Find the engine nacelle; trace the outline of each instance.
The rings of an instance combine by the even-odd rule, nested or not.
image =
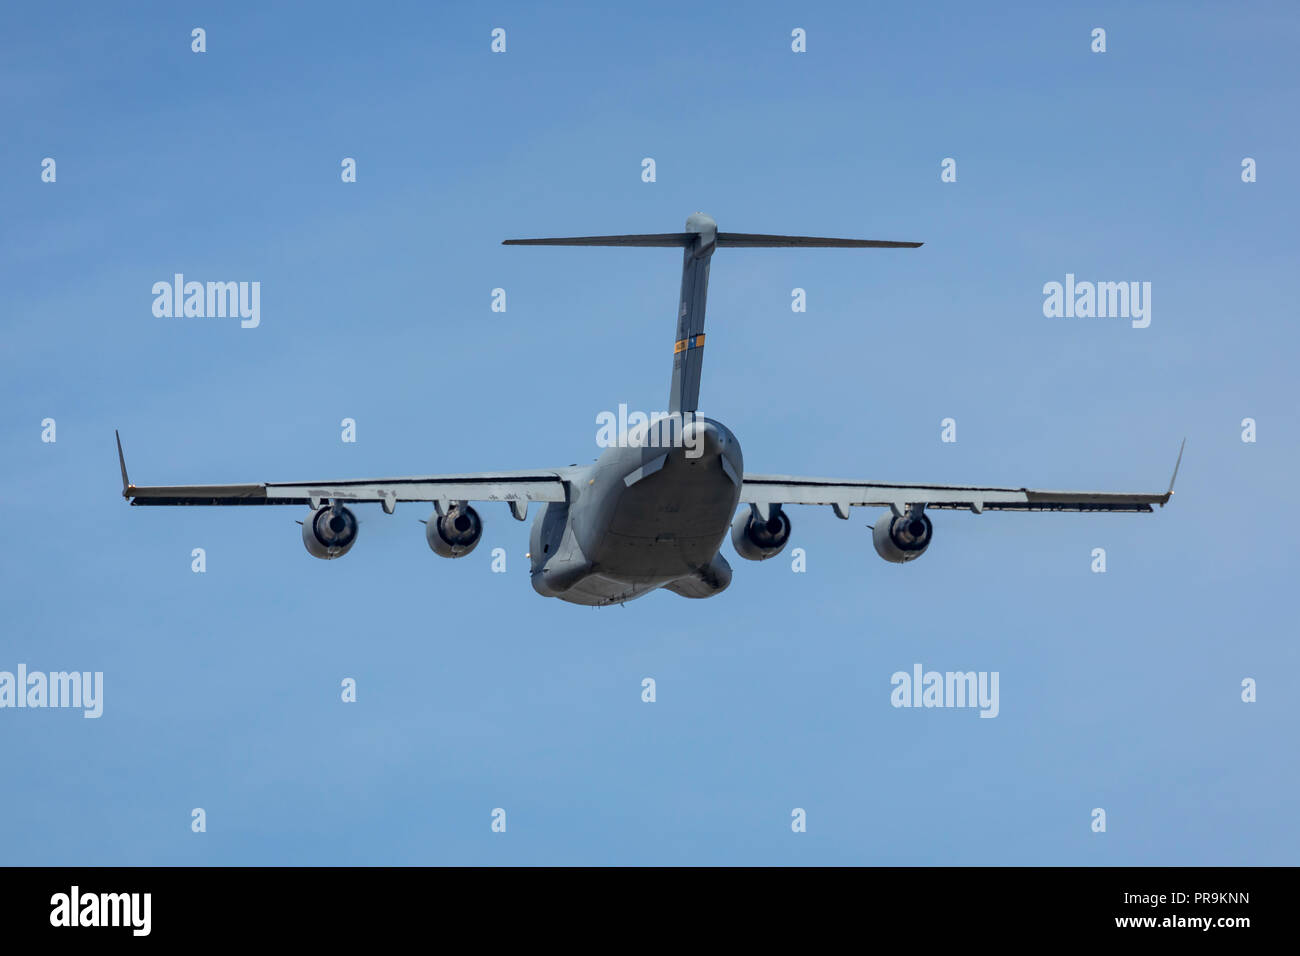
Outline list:
[[[873,544],[880,557],[889,562],[904,563],[920,557],[929,546],[932,536],[932,524],[925,512],[912,508],[901,516],[895,516],[892,511],[886,512],[878,519],[873,528]]]
[[[482,536],[483,525],[478,513],[470,506],[454,505],[440,516],[437,512],[430,516],[426,526],[426,538],[430,548],[438,555],[449,558],[464,557],[474,550]]]
[[[739,513],[733,521],[731,536],[733,545],[738,555],[752,561],[766,560],[779,554],[787,544],[791,531],[791,522],[786,514],[778,509],[766,520],[752,507]]]
[[[347,553],[355,542],[359,527],[357,519],[351,510],[341,505],[324,505],[314,511],[302,524],[302,535],[305,547],[310,554],[318,558],[327,560],[337,558]]]

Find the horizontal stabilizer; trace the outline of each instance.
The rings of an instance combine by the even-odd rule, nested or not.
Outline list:
[[[620,235],[563,238],[511,239],[503,241],[502,245],[549,245],[572,246],[631,246],[654,247],[684,247],[693,243],[697,233],[681,233]]]
[[[717,246],[761,248],[774,247],[864,248],[916,248],[922,246],[922,242],[829,238],[798,236],[734,233],[720,233],[717,236]]]
[[[849,248],[915,248],[921,246],[920,242],[850,239],[719,232],[716,238],[716,246],[723,247],[772,248],[777,247]],[[686,247],[691,245],[699,234],[694,232],[679,233],[619,235],[560,238],[514,239],[504,240],[502,245],[602,246],[653,247]]]

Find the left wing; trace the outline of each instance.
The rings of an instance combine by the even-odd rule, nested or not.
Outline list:
[[[930,509],[960,509],[980,513],[984,511],[1151,512],[1153,504],[1164,505],[1170,500],[1182,455],[1182,447],[1168,489],[1162,493],[1132,493],[1038,490],[1025,488],[943,485],[889,484],[802,477],[745,474],[740,501],[764,508],[771,505],[798,504],[832,506],[839,517],[846,519],[852,506],[891,507],[900,515],[914,504]]]
[[[440,502],[448,505],[457,501],[508,502],[516,518],[524,519],[529,501],[560,502],[567,500],[565,481],[559,471],[536,470],[352,480],[212,485],[134,486],[128,479],[119,435],[117,440],[123,485],[122,495],[134,505],[309,505],[315,507],[330,499],[353,502],[379,502],[389,514],[398,502]]]

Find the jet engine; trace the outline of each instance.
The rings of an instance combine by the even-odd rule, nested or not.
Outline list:
[[[757,561],[766,560],[779,554],[787,544],[791,531],[791,523],[787,515],[778,508],[765,520],[757,508],[751,507],[737,515],[732,524],[732,541],[737,554],[748,560]]]
[[[347,553],[355,542],[358,531],[358,521],[352,511],[339,504],[327,505],[315,509],[307,520],[302,523],[302,535],[305,547],[310,554],[318,558],[327,560],[337,558]]]
[[[889,562],[904,563],[918,558],[929,546],[932,536],[932,523],[920,508],[913,506],[904,514],[898,517],[891,511],[884,513],[873,526],[873,544],[880,557]]]
[[[474,550],[481,538],[483,527],[481,519],[475,509],[467,505],[457,503],[441,515],[436,510],[426,523],[426,539],[431,549],[440,556],[450,558],[464,557]]]

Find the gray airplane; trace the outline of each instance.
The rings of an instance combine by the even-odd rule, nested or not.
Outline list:
[[[1164,493],[1071,492],[960,485],[899,484],[745,473],[739,440],[723,423],[697,414],[703,354],[706,298],[711,258],[719,247],[916,248],[922,243],[718,232],[714,219],[695,212],[682,233],[506,240],[505,245],[637,246],[684,248],[684,258],[668,412],[629,430],[591,465],[539,470],[334,481],[190,486],[133,486],[129,481],[119,436],[118,448],[124,495],[132,505],[307,505],[311,510],[302,523],[303,541],[309,554],[327,560],[345,555],[358,538],[358,520],[347,504],[375,502],[390,516],[399,502],[432,503],[425,539],[436,554],[454,559],[470,554],[481,540],[483,523],[472,502],[506,502],[516,520],[525,521],[530,502],[541,502],[530,535],[530,578],[537,593],[581,605],[600,606],[624,603],[662,587],[686,598],[708,598],[728,588],[733,570],[719,551],[729,529],[736,552],[746,560],[763,561],[782,552],[792,528],[784,505],[828,505],[845,520],[853,507],[888,508],[871,527],[874,548],[884,560],[902,564],[923,555],[932,540],[932,525],[926,509],[993,511],[1149,512],[1171,500],[1174,479]]]

